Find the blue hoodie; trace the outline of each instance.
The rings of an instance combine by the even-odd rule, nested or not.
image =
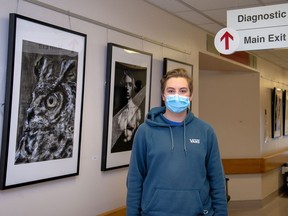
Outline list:
[[[225,187],[225,180],[216,136],[212,127],[189,112],[188,113],[184,122],[175,125],[164,117],[165,107],[153,108],[148,114],[144,123],[140,125],[135,135],[130,162],[127,180],[127,216],[141,215],[144,216],[194,216],[199,215],[214,216],[227,216],[227,201]]]

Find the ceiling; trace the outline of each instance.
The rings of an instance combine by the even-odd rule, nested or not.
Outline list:
[[[221,29],[226,27],[226,11],[230,10],[246,8],[263,6],[279,4],[288,3],[288,0],[213,0],[215,1],[209,0],[145,0],[145,1],[170,13],[214,35]],[[283,68],[288,70],[288,49],[268,49],[264,50],[250,51],[250,53],[273,63]]]

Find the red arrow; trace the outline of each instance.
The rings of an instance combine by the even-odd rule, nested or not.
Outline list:
[[[228,50],[229,48],[229,38],[232,40],[234,40],[233,36],[227,31],[226,31],[220,39],[221,42],[224,38],[225,40],[225,50]]]

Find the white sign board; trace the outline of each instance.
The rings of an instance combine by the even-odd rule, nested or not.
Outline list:
[[[256,29],[251,29],[243,31],[237,31],[240,39],[239,44],[239,48],[238,46],[237,51],[244,50],[257,50],[266,49],[283,48],[288,47],[288,26],[282,26],[280,27],[275,27],[265,28],[254,30]]]
[[[227,27],[232,28],[238,32],[239,38],[239,46],[236,51],[249,50],[255,50],[277,48],[288,48],[288,4],[279,4],[275,5],[235,10],[231,10],[227,11]]]
[[[265,6],[259,7],[255,7],[243,9],[233,10],[228,10],[227,13],[227,27],[230,27],[236,30],[239,30],[252,29],[270,27],[283,26],[288,25],[288,4],[279,4],[277,5]]]

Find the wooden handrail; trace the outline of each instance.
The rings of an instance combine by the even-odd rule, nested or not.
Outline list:
[[[222,159],[223,166],[224,168],[225,174],[250,174],[265,173],[278,168],[282,166],[284,163],[288,162],[288,150],[282,152],[271,155],[261,158],[244,158]]]
[[[121,206],[123,207],[120,207],[116,209],[111,210],[98,215],[96,216],[126,216],[126,206]]]

